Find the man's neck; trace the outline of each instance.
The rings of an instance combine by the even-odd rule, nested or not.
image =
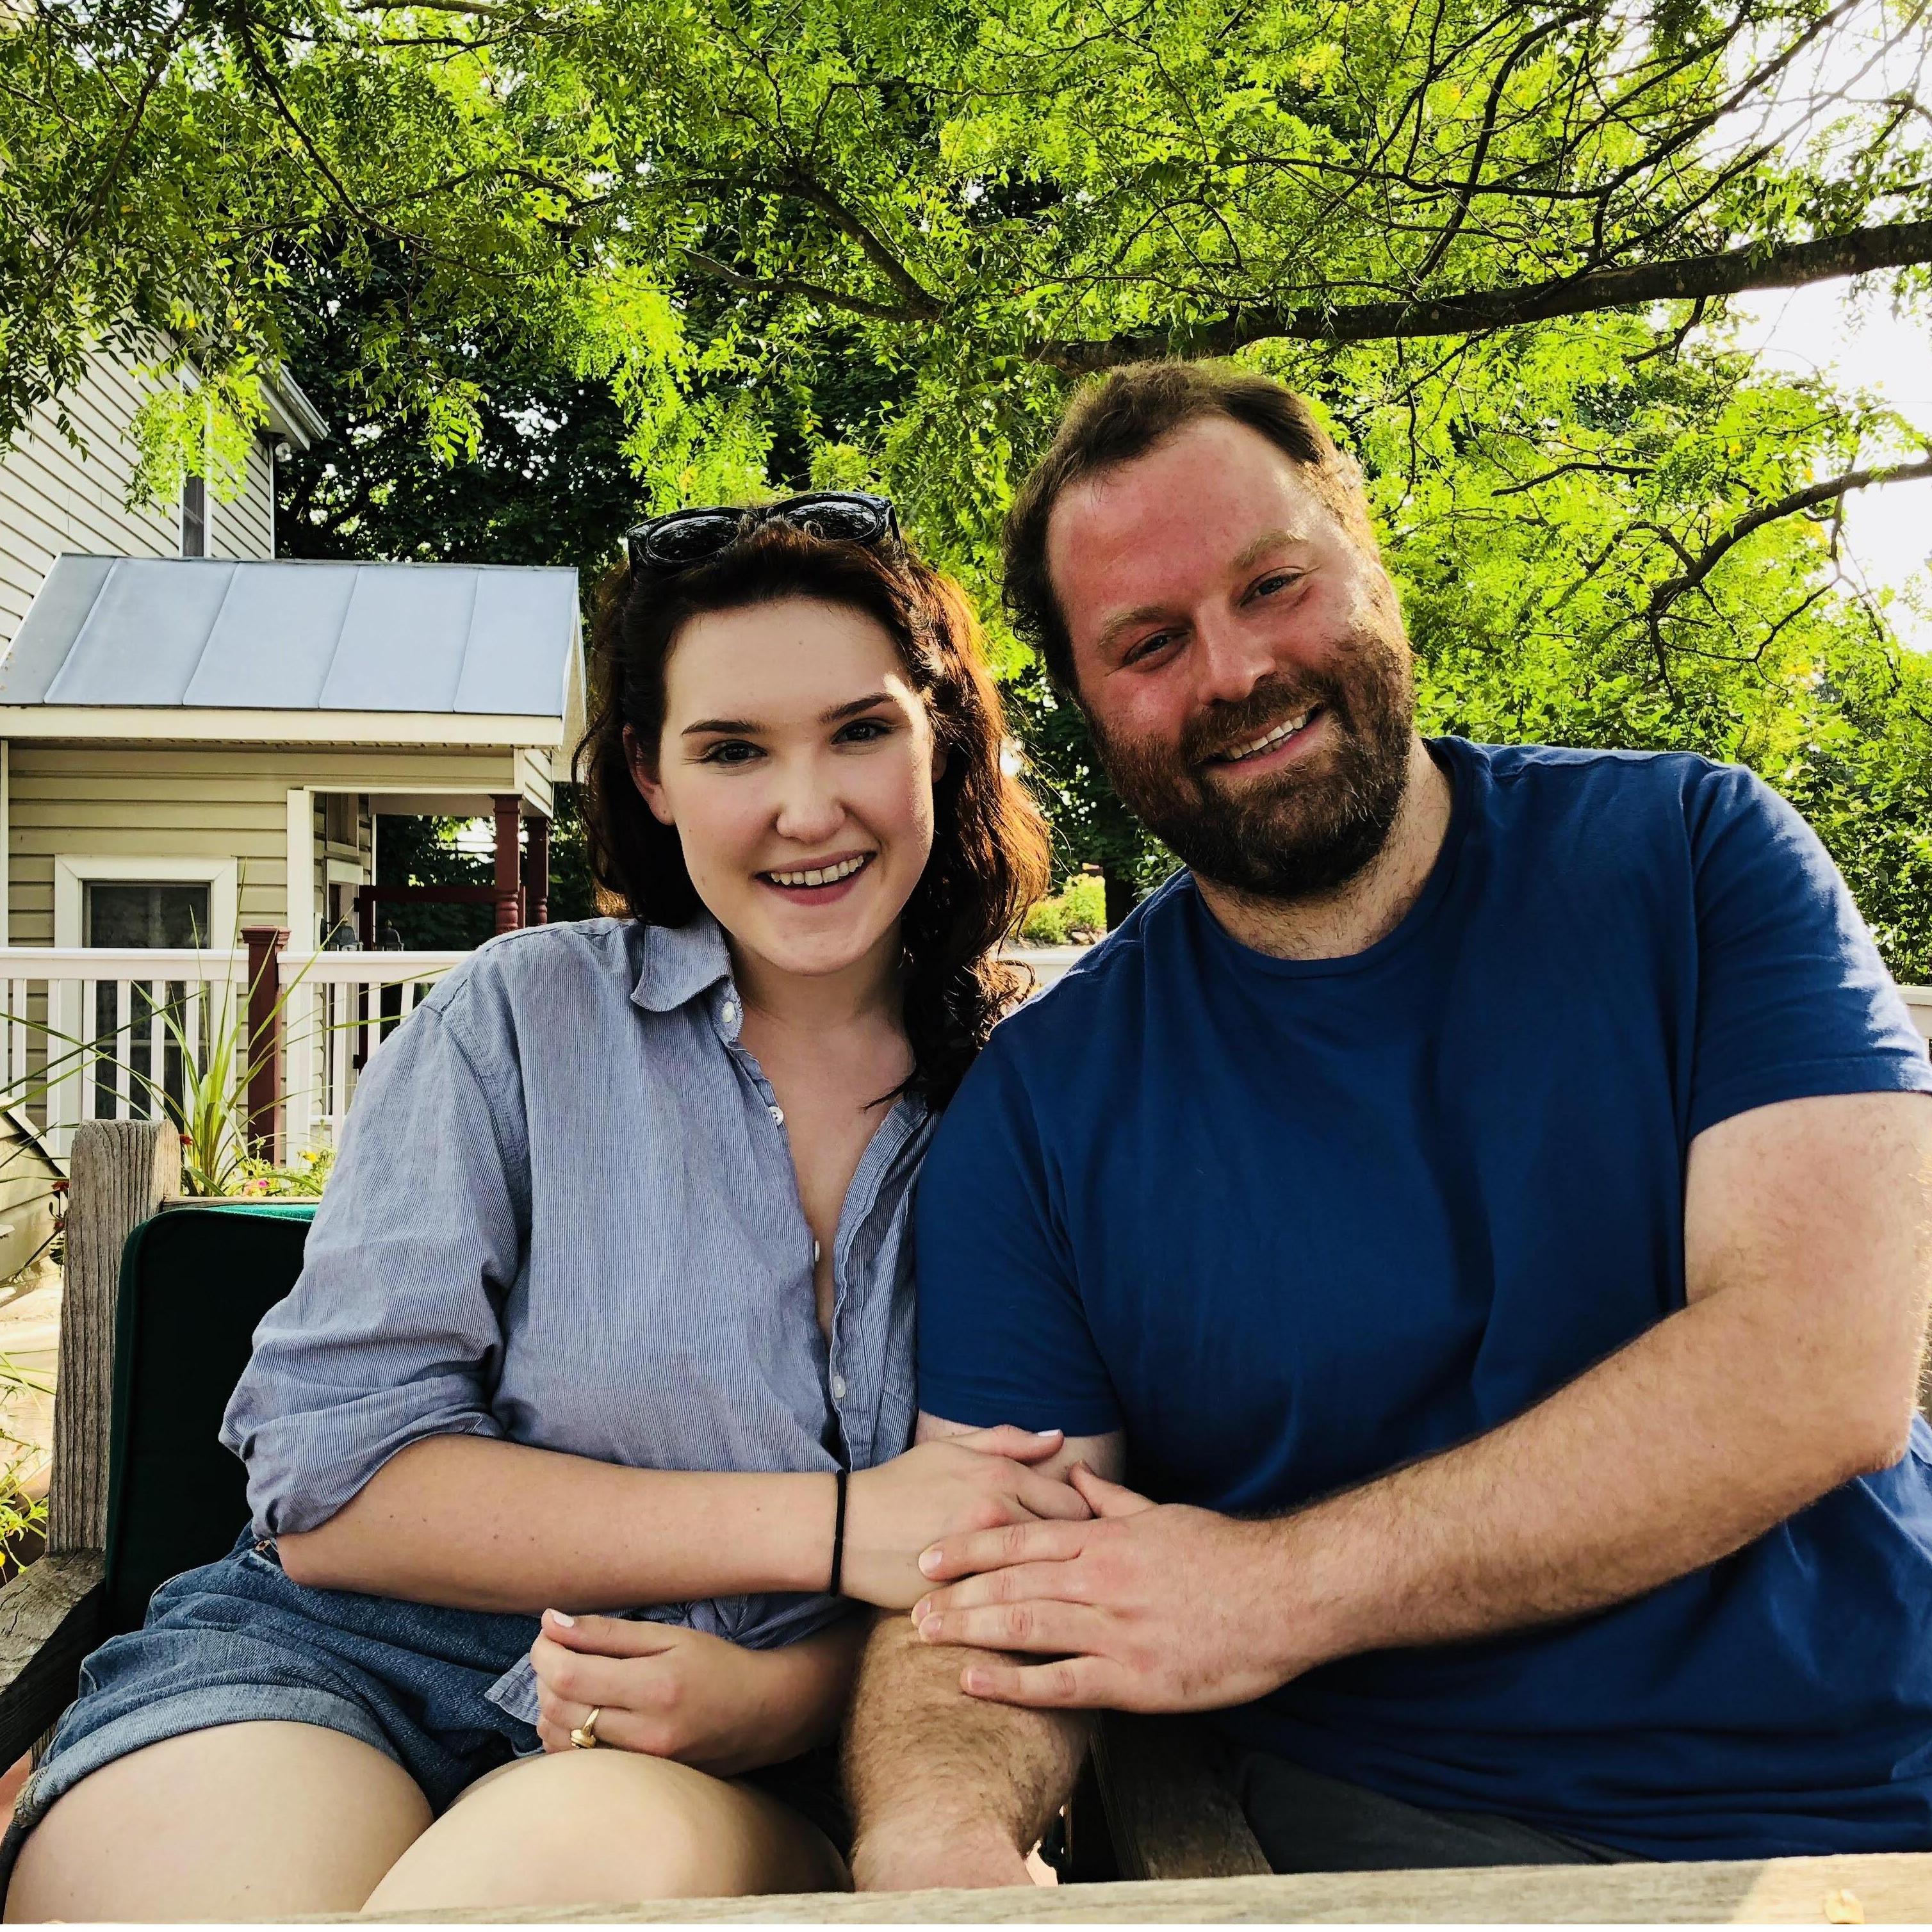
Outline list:
[[[1419,898],[1439,852],[1450,822],[1454,788],[1418,735],[1411,740],[1408,782],[1394,824],[1381,851],[1360,873],[1334,892],[1292,899],[1268,898],[1237,891],[1196,874],[1196,884],[1213,914],[1233,938],[1255,950],[1286,959],[1342,958],[1366,950],[1395,929]]]

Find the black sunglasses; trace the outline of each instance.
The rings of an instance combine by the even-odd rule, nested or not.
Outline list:
[[[722,506],[687,508],[649,519],[628,531],[626,541],[633,571],[676,572],[710,561],[767,522],[780,520],[818,537],[875,548],[898,539],[898,527],[892,503],[880,496],[857,491],[823,491],[804,494],[773,504],[745,507]]]

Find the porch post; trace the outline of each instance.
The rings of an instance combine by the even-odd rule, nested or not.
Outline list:
[[[494,795],[495,841],[495,930],[500,933],[516,929],[524,922],[520,884],[520,862],[518,833],[521,800],[519,794]]]
[[[278,958],[290,938],[286,928],[251,926],[242,930],[248,956],[247,1139],[250,1154],[272,1160],[280,1159],[279,1104],[282,1082],[283,1048]]]
[[[524,873],[526,923],[535,926],[547,925],[549,879],[549,845],[550,820],[538,815],[528,820]]]

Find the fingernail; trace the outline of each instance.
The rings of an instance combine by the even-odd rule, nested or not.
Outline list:
[[[920,1625],[920,1635],[926,1640],[936,1641],[942,1633],[944,1620],[940,1616],[934,1615],[927,1617]]]
[[[964,1673],[964,1688],[970,1694],[982,1694],[988,1688],[988,1678],[983,1671],[970,1669]]]
[[[558,1624],[567,1628],[574,1628],[577,1619],[561,1610],[550,1609],[544,1612],[545,1617]]]
[[[918,1560],[918,1565],[922,1574],[929,1576],[935,1574],[940,1564],[940,1552],[935,1546],[922,1552]]]
[[[1064,1432],[1061,1430],[1056,1428],[1033,1432],[1039,1439],[1052,1439],[1059,1437]]]
[[[911,1612],[912,1618],[916,1624],[921,1623],[931,1612],[932,1601],[930,1598],[922,1598],[914,1606]]]

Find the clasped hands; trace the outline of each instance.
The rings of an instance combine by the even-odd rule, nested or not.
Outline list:
[[[911,1616],[924,1642],[1048,1656],[1052,1661],[1018,1665],[1001,1656],[963,1666],[961,1688],[976,1698],[1038,1708],[1174,1712],[1222,1708],[1263,1696],[1324,1658],[1305,1638],[1298,1647],[1294,1592],[1284,1587],[1279,1523],[1252,1522],[1184,1505],[1159,1504],[1076,1463],[1069,1480],[1093,1513],[1089,1520],[1024,1522],[943,1538],[922,1555],[920,1568],[939,1588],[920,1599]]]

